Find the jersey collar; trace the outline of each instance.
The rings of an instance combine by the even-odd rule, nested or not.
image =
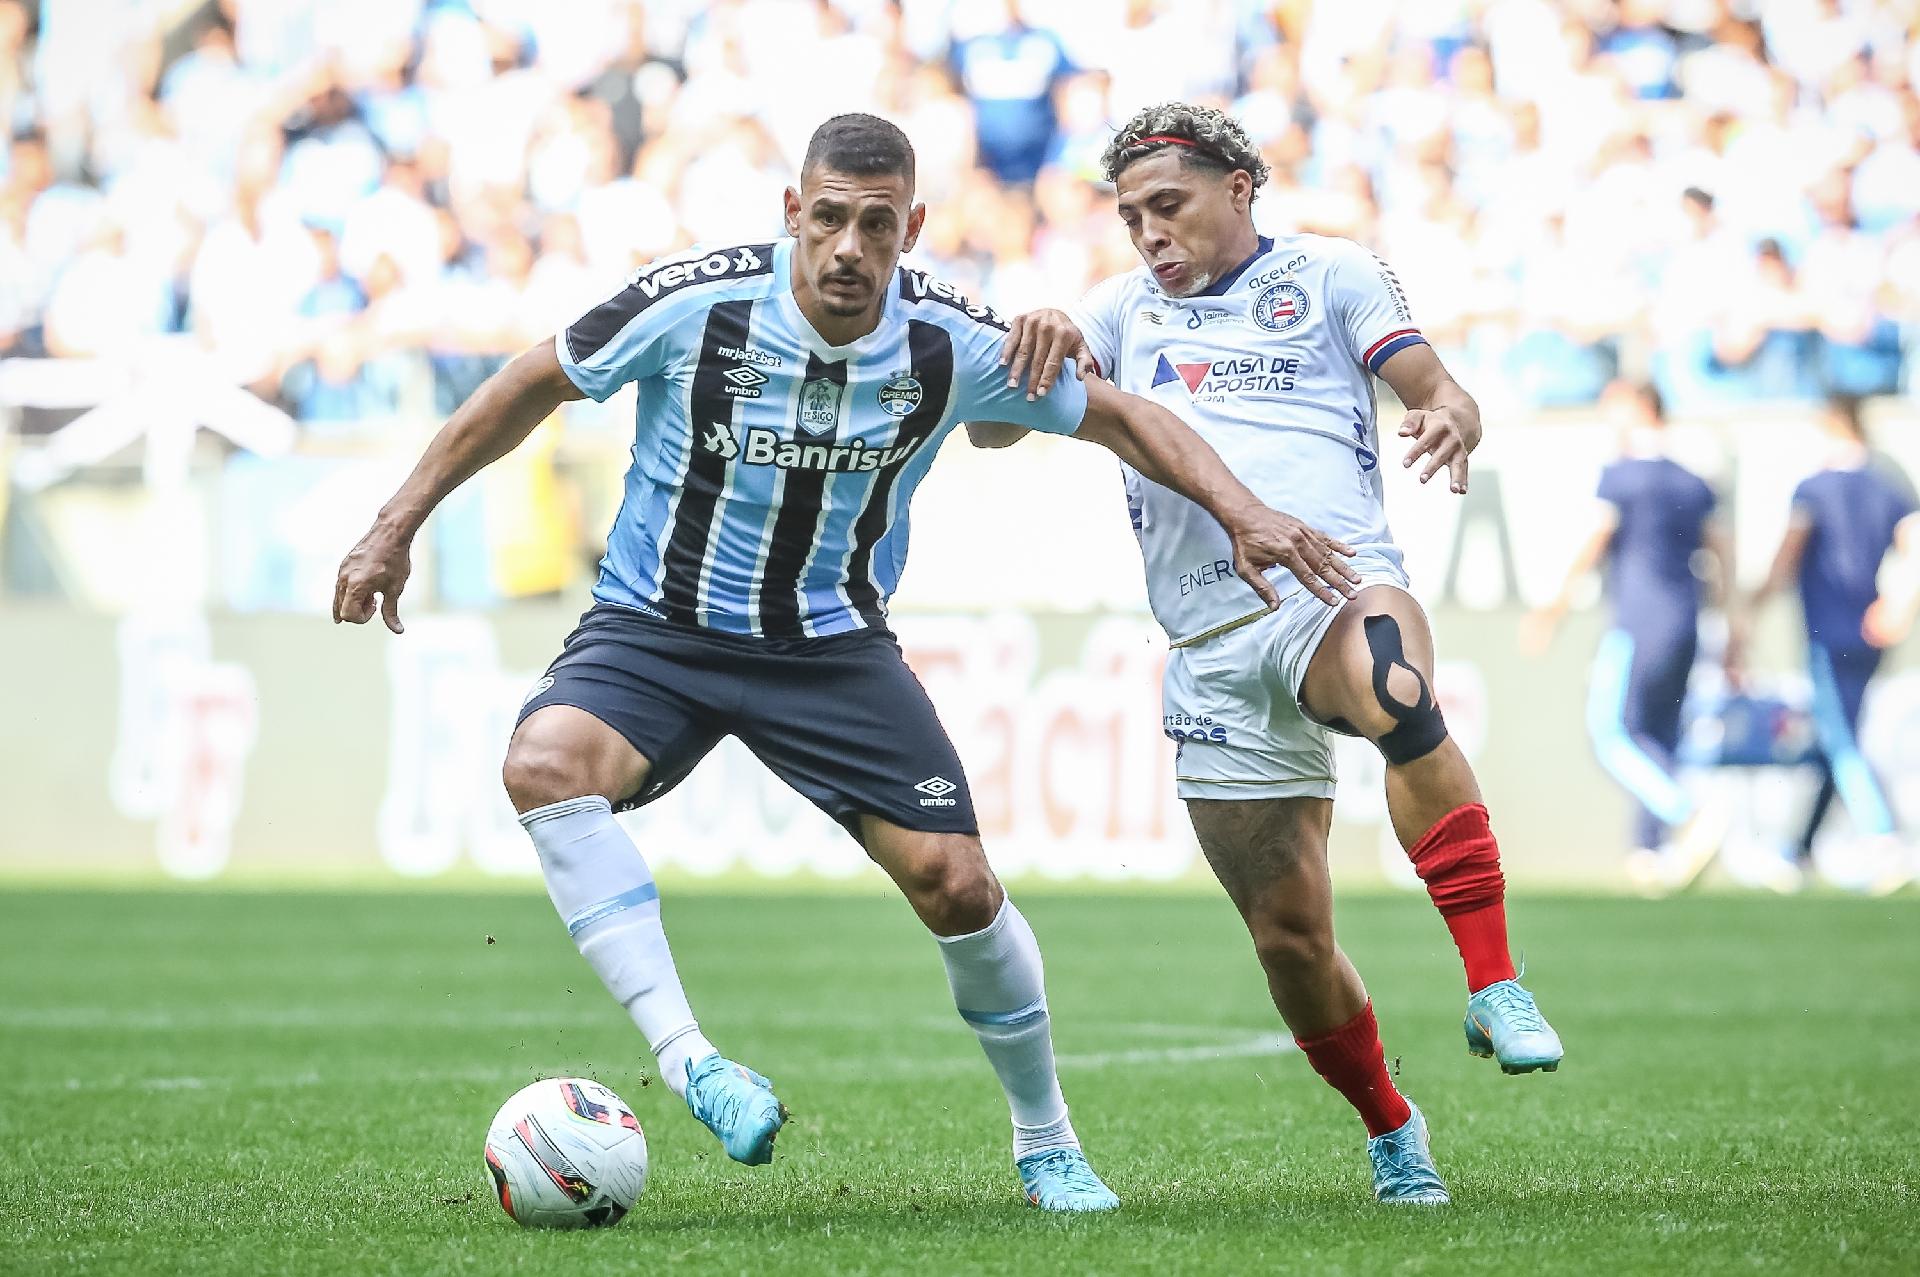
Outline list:
[[[1263,235],[1258,237],[1256,251],[1230,272],[1198,293],[1191,295],[1197,297],[1212,297],[1224,295],[1259,259],[1272,251],[1275,242],[1269,237]]]

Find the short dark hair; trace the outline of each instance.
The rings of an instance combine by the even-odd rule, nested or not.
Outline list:
[[[1668,420],[1665,398],[1657,384],[1650,380],[1640,380],[1630,383],[1633,391],[1653,420],[1664,424]]]
[[[1169,147],[1180,152],[1183,165],[1225,174],[1241,169],[1249,174],[1256,192],[1268,179],[1270,169],[1242,125],[1218,109],[1179,102],[1167,102],[1141,109],[1120,129],[1102,154],[1102,167],[1108,182],[1113,184],[1127,167]]]
[[[1839,420],[1856,439],[1865,440],[1866,434],[1862,414],[1862,397],[1853,393],[1835,392],[1827,396],[1825,405],[1827,412]]]
[[[816,129],[809,140],[801,168],[802,178],[821,166],[857,177],[896,175],[903,177],[911,191],[915,180],[915,155],[910,141],[900,128],[884,118],[864,113],[846,113],[829,118]]]

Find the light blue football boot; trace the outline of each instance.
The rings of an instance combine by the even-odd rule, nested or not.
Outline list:
[[[1016,1165],[1026,1196],[1030,1202],[1044,1210],[1058,1212],[1102,1212],[1117,1209],[1121,1202],[1096,1174],[1080,1150],[1063,1148],[1032,1153],[1016,1159]]]
[[[1373,1166],[1375,1199],[1384,1204],[1445,1205],[1451,1201],[1448,1192],[1439,1176],[1431,1154],[1428,1127],[1420,1110],[1410,1104],[1411,1115],[1403,1125],[1395,1130],[1368,1140],[1368,1154]]]
[[[749,1165],[768,1164],[772,1159],[774,1140],[788,1116],[788,1108],[775,1097],[768,1079],[715,1053],[687,1065],[686,1100],[694,1116],[711,1130],[733,1160]]]
[[[1496,1058],[1504,1074],[1520,1074],[1535,1071],[1557,1071],[1564,1054],[1561,1039],[1540,1013],[1532,995],[1513,978],[1487,986],[1469,997],[1464,1027],[1468,1050],[1473,1056]]]

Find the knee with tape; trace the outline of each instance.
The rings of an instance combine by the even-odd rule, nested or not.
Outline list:
[[[1448,734],[1442,713],[1424,677],[1406,660],[1400,627],[1392,615],[1380,614],[1364,617],[1363,629],[1373,659],[1372,688],[1378,704],[1397,724],[1374,742],[1389,764],[1402,765],[1416,761],[1437,749]],[[1389,688],[1390,677],[1397,669],[1412,677],[1417,688],[1417,699],[1410,705],[1396,697]]]

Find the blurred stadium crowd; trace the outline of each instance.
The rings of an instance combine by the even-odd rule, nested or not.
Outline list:
[[[900,121],[918,145],[921,193],[934,210],[916,259],[1008,312],[1063,301],[1134,260],[1099,186],[1096,159],[1113,126],[1145,102],[1177,96],[1231,105],[1260,140],[1276,176],[1256,207],[1264,230],[1309,229],[1356,237],[1396,263],[1425,328],[1472,384],[1496,381],[1513,402],[1550,406],[1591,402],[1618,371],[1651,372],[1679,410],[1827,393],[1890,394],[1920,382],[1920,6],[1909,0],[888,0],[55,0],[0,0],[0,110],[11,136],[0,177],[0,354],[110,357],[165,334],[191,334],[236,382],[283,404],[309,430],[351,432],[394,412],[445,414],[504,358],[607,294],[636,263],[689,244],[776,235],[779,199],[813,125],[837,110],[872,109]]]

